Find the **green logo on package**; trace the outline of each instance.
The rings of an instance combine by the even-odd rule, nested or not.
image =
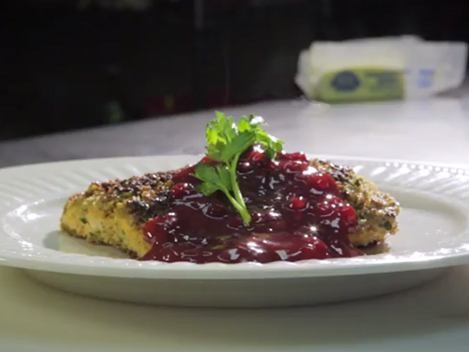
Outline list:
[[[315,91],[315,95],[316,99],[329,102],[343,102],[375,100],[381,100],[402,99],[404,95],[404,89],[403,72],[399,70],[393,70],[378,68],[354,68],[335,72],[330,72],[323,75]]]

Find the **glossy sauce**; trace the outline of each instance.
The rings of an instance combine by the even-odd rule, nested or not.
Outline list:
[[[318,171],[311,166],[303,153],[283,153],[278,155],[275,160],[270,160],[259,147],[254,147],[241,157],[238,166],[238,180],[248,208],[252,217],[251,224],[247,227],[243,226],[240,216],[234,211],[222,193],[218,192],[208,198],[197,192],[196,187],[200,182],[191,175],[195,167],[189,167],[179,170],[173,177],[170,211],[149,220],[144,227],[144,237],[152,244],[152,248],[142,259],[170,262],[185,261],[197,263],[218,262],[233,263],[251,261],[263,263],[282,260],[291,261],[337,257],[349,257],[363,254],[352,246],[347,235],[357,228],[357,217],[354,208],[342,198],[335,181],[330,174]],[[210,162],[205,158],[200,162]]]

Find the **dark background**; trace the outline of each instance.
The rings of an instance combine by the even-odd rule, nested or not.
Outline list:
[[[293,82],[298,54],[314,40],[336,40],[369,36],[416,34],[431,40],[469,40],[469,1],[441,0],[416,1],[388,0],[236,0],[150,1],[144,9],[127,8],[122,0],[80,0],[12,1],[0,3],[0,79],[0,140],[164,115],[212,107],[245,103],[265,99],[289,98],[301,95]]]

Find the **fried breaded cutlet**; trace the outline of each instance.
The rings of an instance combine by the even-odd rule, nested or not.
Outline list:
[[[168,193],[172,185],[172,172],[158,172],[132,177],[127,179],[92,183],[85,192],[76,194],[69,198],[65,205],[61,221],[61,228],[71,235],[82,238],[94,243],[106,244],[124,251],[137,258],[144,256],[151,249],[151,244],[144,239],[143,232],[143,227],[147,220],[167,210],[169,206]],[[379,190],[374,183],[356,174],[352,169],[336,165],[329,162],[315,159],[310,162],[316,169],[330,173],[336,181],[343,196],[356,210],[359,220],[359,225],[355,232],[349,235],[353,245],[357,247],[364,247],[383,242],[387,234],[394,234],[398,228],[396,219],[399,212],[399,205],[393,197],[386,193]]]

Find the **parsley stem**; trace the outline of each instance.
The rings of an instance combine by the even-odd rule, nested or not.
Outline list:
[[[229,169],[230,173],[231,183],[232,188],[234,197],[236,202],[239,206],[238,210],[245,226],[249,225],[251,221],[251,217],[248,210],[241,192],[239,186],[237,179],[237,167],[239,159],[241,153],[236,154],[231,162]]]
[[[239,203],[229,192],[224,192],[224,193],[228,199],[239,213],[243,221],[243,223],[245,226],[249,225],[251,217],[247,211],[247,209],[240,204]]]

